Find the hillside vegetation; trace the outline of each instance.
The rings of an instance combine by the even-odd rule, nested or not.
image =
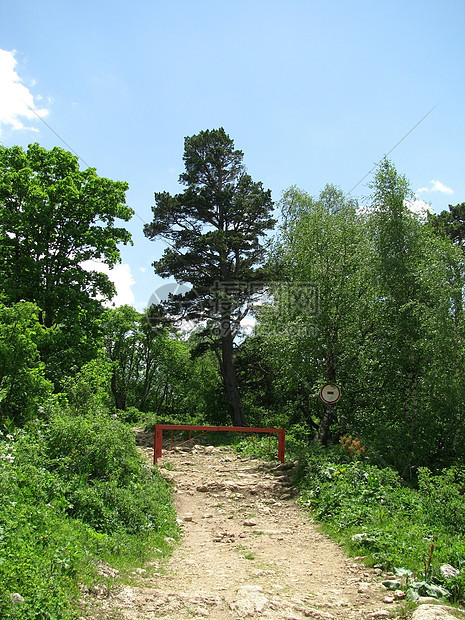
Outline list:
[[[464,203],[438,215],[419,213],[408,182],[387,159],[379,165],[364,207],[329,184],[316,198],[293,186],[273,205],[270,192],[246,173],[242,154],[221,127],[186,139],[181,194],[157,193],[147,237],[167,240],[167,250],[153,266],[158,275],[188,284],[140,313],[130,306],[109,307],[116,289],[105,274],[82,266],[91,259],[113,267],[120,259],[119,244],[132,242],[124,225],[134,213],[125,203],[126,183],[98,177],[94,169],[80,170],[76,156],[61,149],[0,147],[0,612],[2,618],[72,618],[78,616],[81,592],[112,585],[107,566],[123,575],[149,555],[167,553],[178,532],[170,491],[156,469],[149,468],[137,451],[132,428],[135,424],[153,428],[154,423],[225,425],[238,421],[243,425],[286,428],[288,458],[299,461],[297,480],[303,506],[354,553],[395,574],[391,584],[406,589],[413,600],[421,593],[458,601],[465,597],[464,565],[465,411]],[[342,397],[334,407],[317,397],[326,382],[339,385]]]

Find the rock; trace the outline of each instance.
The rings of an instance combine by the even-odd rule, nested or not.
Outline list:
[[[99,563],[98,564],[98,574],[106,578],[115,578],[119,575],[119,571],[101,562]]]
[[[13,604],[16,605],[20,604],[25,603],[25,599],[18,593],[12,593],[10,596],[10,598]]]
[[[412,620],[456,620],[456,616],[452,615],[454,609],[450,607],[442,605],[426,604],[424,605],[420,605],[414,612],[412,616]]]
[[[269,603],[269,599],[265,596],[261,587],[253,585],[246,585],[241,587],[237,590],[236,597],[234,601],[230,605],[231,610],[236,613],[240,617],[245,617],[250,616],[256,613],[262,613]]]
[[[440,570],[442,574],[445,578],[450,578],[458,576],[460,573],[460,571],[449,564],[445,564],[440,567]]]
[[[334,620],[334,617],[330,614],[329,613],[312,608],[308,608],[303,611],[305,617],[315,618],[321,620]]]
[[[243,522],[243,525],[246,526],[252,527],[256,525],[256,522],[252,520],[247,520]]]
[[[383,618],[387,618],[390,616],[390,612],[389,612],[385,610],[379,610],[370,614],[369,618],[372,619]]]

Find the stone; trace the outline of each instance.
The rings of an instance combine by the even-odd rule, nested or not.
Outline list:
[[[312,608],[308,608],[303,611],[305,617],[314,618],[315,618],[319,620],[334,620],[333,616],[327,612],[321,611],[317,609]]]
[[[230,605],[231,610],[236,613],[240,617],[245,617],[250,616],[256,613],[262,613],[269,604],[269,600],[265,595],[261,587],[253,585],[246,585],[241,587],[237,590],[236,597]]]
[[[426,604],[419,606],[414,612],[412,616],[412,620],[456,620],[456,616],[452,615],[454,609],[450,607],[442,605]]]
[[[10,595],[10,598],[13,604],[16,605],[20,604],[25,603],[25,599],[18,593],[14,593]]]
[[[119,575],[119,571],[101,562],[97,564],[98,568],[98,574],[106,578],[115,578]]]
[[[440,567],[440,570],[442,574],[446,579],[458,576],[461,572],[450,564],[445,564]]]

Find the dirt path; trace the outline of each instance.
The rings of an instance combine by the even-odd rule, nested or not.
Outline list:
[[[182,540],[163,569],[141,568],[136,585],[124,587],[104,603],[107,610],[117,609],[124,620],[179,620],[205,617],[211,620],[233,620],[245,618],[261,618],[285,620],[301,620],[308,618],[341,620],[396,617],[394,605],[384,602],[387,593],[380,584],[380,574],[351,559],[346,558],[338,546],[322,535],[300,508],[291,492],[289,466],[237,457],[230,449],[199,445],[189,449],[164,453],[159,462],[160,470],[173,484],[178,515],[183,532]],[[151,449],[145,448],[147,455],[151,458]],[[102,608],[102,618],[107,617]]]

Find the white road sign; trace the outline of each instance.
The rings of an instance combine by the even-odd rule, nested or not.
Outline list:
[[[333,404],[337,403],[340,398],[341,394],[340,388],[335,384],[331,383],[327,383],[321,387],[320,394],[319,394],[324,403],[329,404]]]

